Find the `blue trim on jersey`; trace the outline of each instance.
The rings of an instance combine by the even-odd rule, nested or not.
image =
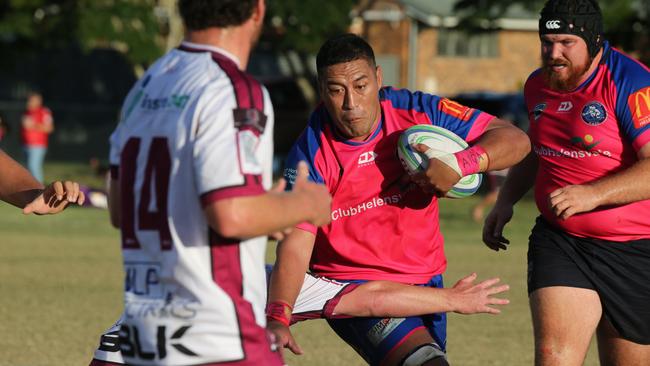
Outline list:
[[[336,128],[331,129],[333,134],[338,140],[347,145],[354,146],[360,146],[364,145],[373,141],[375,137],[379,134],[383,126],[383,116],[381,116],[378,124],[375,130],[371,136],[367,139],[363,141],[355,141],[350,139],[346,139],[339,134]]]
[[[605,63],[612,74],[612,80],[616,86],[617,92],[615,112],[619,126],[630,143],[634,141],[638,136],[650,128],[650,124],[638,129],[636,128],[632,119],[632,114],[628,105],[628,97],[638,90],[650,86],[650,73],[639,63],[618,51],[610,48],[608,43],[604,42],[606,47],[610,51]]]
[[[323,127],[322,120],[324,108],[321,106],[315,110],[309,118],[309,122],[306,128],[298,138],[296,142],[292,147],[287,156],[285,166],[284,177],[287,182],[286,190],[292,190],[294,182],[290,169],[296,169],[299,161],[305,161],[309,168],[309,180],[316,183],[324,184],[324,178],[318,171],[315,166],[315,157],[321,146],[321,141],[320,137],[323,132]]]
[[[426,114],[431,124],[442,127],[451,131],[463,139],[466,139],[475,121],[482,112],[475,108],[472,115],[467,122],[445,113],[438,107],[441,99],[441,97],[421,92],[420,91],[412,92],[406,89],[395,89],[391,87],[386,87],[381,89],[379,93],[381,100],[388,100],[394,109],[409,110]]]

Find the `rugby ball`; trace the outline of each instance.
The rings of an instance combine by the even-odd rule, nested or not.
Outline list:
[[[397,154],[406,172],[411,175],[426,170],[428,166],[428,158],[424,155],[413,149],[411,145],[423,144],[432,149],[449,153],[454,153],[465,149],[469,146],[465,141],[454,133],[441,127],[423,124],[413,126],[404,131],[399,138],[397,146]],[[462,198],[470,196],[478,190],[482,181],[482,175],[478,173],[462,177],[458,183],[445,195],[449,198]]]

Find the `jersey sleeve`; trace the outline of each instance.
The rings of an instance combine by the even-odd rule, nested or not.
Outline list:
[[[193,150],[193,160],[196,185],[204,207],[218,200],[233,197],[257,195],[264,193],[263,179],[264,159],[261,155],[269,154],[269,147],[263,144],[269,140],[264,135],[273,132],[254,122],[265,124],[268,117],[264,113],[263,108],[239,108],[232,87],[223,83],[215,83],[204,90],[195,107],[193,125],[196,132]]]
[[[620,128],[628,142],[630,142],[636,151],[640,150],[644,145],[650,142],[650,70],[641,64],[617,52],[616,52],[621,66],[614,73],[613,78],[617,87],[617,92],[616,115]]]
[[[411,114],[415,116],[417,122],[422,124],[427,123],[442,127],[453,132],[460,137],[470,143],[474,142],[482,135],[490,121],[494,118],[494,116],[476,109],[465,106],[449,99],[421,92],[412,92],[405,89],[396,90],[391,88],[382,89],[384,98],[389,98],[395,108],[411,111]]]

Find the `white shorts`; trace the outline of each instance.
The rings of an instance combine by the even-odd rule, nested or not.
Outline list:
[[[291,324],[308,319],[327,318],[331,319],[344,318],[349,317],[344,315],[334,314],[334,309],[342,297],[356,288],[360,284],[344,283],[323,277],[316,276],[306,272],[302,287],[294,305]]]

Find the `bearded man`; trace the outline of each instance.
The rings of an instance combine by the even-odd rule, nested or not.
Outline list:
[[[484,243],[494,250],[505,249],[509,241],[502,236],[503,227],[512,217],[514,204],[534,185],[536,203],[541,214],[529,239],[528,264],[528,289],[534,329],[536,365],[582,365],[592,337],[596,333],[601,365],[643,365],[650,361],[650,283],[648,279],[650,263],[650,155],[650,73],[646,67],[611,46],[603,38],[602,14],[596,0],[549,0],[542,11],[539,26],[543,67],[532,73],[525,85],[525,98],[530,120],[529,136],[534,149],[520,164],[511,169],[494,208],[486,219],[483,234]]]

